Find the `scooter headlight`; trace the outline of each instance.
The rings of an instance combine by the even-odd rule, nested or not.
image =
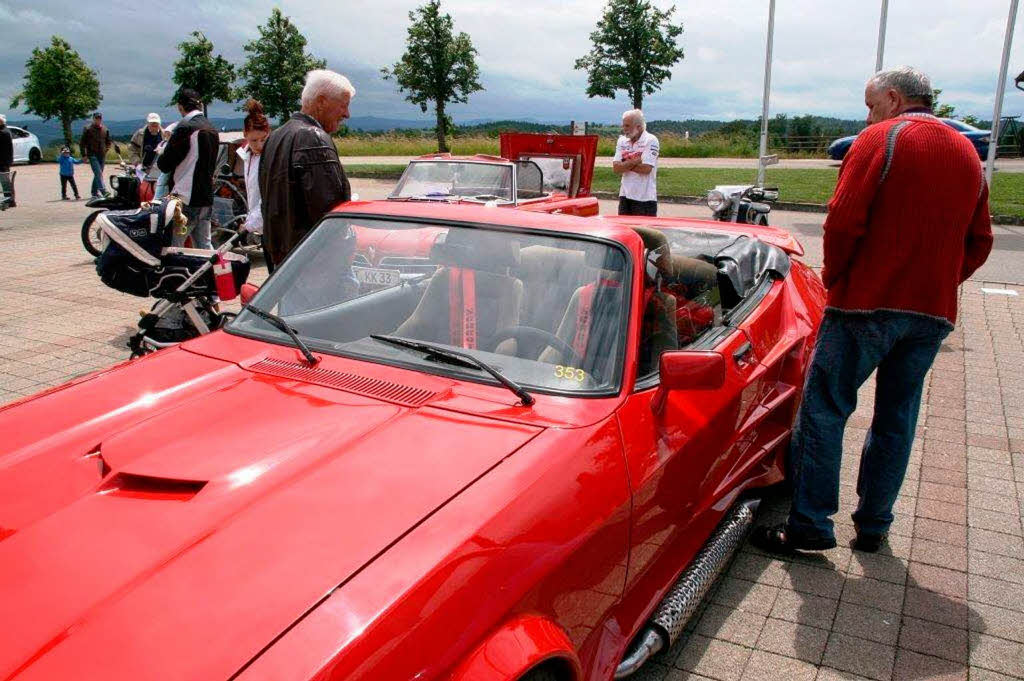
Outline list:
[[[727,197],[719,190],[713,190],[708,193],[706,200],[707,205],[712,211],[717,212],[723,209],[727,205],[728,201]]]
[[[115,175],[111,175],[109,179],[110,185],[112,189],[116,191],[119,186],[119,177]]]

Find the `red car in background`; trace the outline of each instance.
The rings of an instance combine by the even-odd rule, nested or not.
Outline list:
[[[590,194],[598,143],[597,135],[564,135],[506,132],[500,134],[501,156],[479,155],[460,157],[445,153],[424,155],[410,162],[387,200],[402,202],[428,202],[448,204],[473,204],[543,213],[594,216],[599,214],[599,200]],[[413,278],[433,269],[427,259],[435,238],[444,230],[427,227],[411,232],[383,233],[356,229],[358,239],[353,272],[363,286],[370,289],[406,278]]]
[[[346,203],[323,220],[224,329],[85,377],[0,410],[0,679],[128,679],[567,681],[625,678],[673,641],[750,526],[760,490],[783,479],[784,454],[823,306],[823,285],[799,259],[800,245],[779,229],[670,218],[587,218],[428,201]],[[427,250],[420,274],[366,287],[349,266],[360,243],[392,241]]]

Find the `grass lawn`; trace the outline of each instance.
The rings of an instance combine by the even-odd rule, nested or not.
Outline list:
[[[659,196],[688,197],[701,196],[718,184],[733,184],[752,183],[756,176],[753,170],[718,168],[668,168],[659,170],[658,177]],[[768,168],[766,184],[779,187],[781,202],[825,204],[831,196],[837,177],[837,169],[792,169]],[[995,173],[990,200],[991,209],[994,215],[1024,217],[1024,173]],[[346,165],[347,173],[353,177],[397,179],[405,166],[389,164]],[[619,189],[619,179],[610,168],[597,167],[595,171],[594,191],[615,192]],[[931,197],[920,197],[925,201]]]

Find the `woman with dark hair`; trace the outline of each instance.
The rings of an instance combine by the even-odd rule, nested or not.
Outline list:
[[[244,107],[247,112],[243,129],[246,144],[238,149],[237,153],[243,161],[247,201],[249,209],[246,219],[239,231],[263,234],[263,220],[261,208],[261,198],[258,179],[260,159],[265,142],[271,131],[269,122],[260,103],[254,99],[249,99]]]

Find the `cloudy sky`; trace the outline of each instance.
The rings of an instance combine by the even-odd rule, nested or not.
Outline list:
[[[33,47],[46,44],[53,33],[65,37],[100,76],[104,114],[111,120],[133,118],[153,109],[172,116],[163,106],[173,89],[170,76],[178,42],[194,29],[202,30],[228,60],[242,63],[244,42],[253,39],[275,4],[260,0],[154,3],[131,0],[0,0],[0,112],[20,87],[25,61]],[[444,8],[454,16],[457,29],[472,35],[486,90],[454,110],[455,119],[532,117],[543,120],[615,120],[628,103],[621,94],[616,100],[585,98],[585,74],[573,70],[573,60],[589,51],[589,35],[601,12],[602,0],[445,0]],[[862,84],[874,67],[880,0],[777,0],[771,113],[814,113],[859,119],[863,115]],[[756,117],[760,112],[768,0],[676,0],[686,58],[673,69],[673,77],[644,106],[649,119]],[[964,112],[990,118],[1009,0],[975,0],[969,5],[951,0],[890,0],[885,64],[911,63],[928,72],[946,100]],[[310,51],[350,77],[358,91],[352,115],[414,119],[423,115],[377,75],[379,68],[394,62],[403,51],[408,11],[416,6],[416,0],[285,0],[278,4],[308,38]],[[1010,64],[1010,79],[1024,67],[1024,37],[1020,20]],[[1024,95],[1010,87],[1003,113],[1024,113]],[[210,113],[232,116],[232,106],[218,103]],[[663,9],[671,0],[654,0]]]

